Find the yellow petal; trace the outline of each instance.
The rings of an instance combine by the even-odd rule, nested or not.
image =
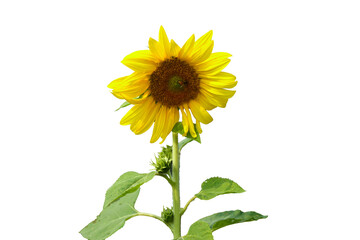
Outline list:
[[[134,72],[136,73],[134,73],[124,78],[121,78],[114,80],[107,86],[113,89],[112,94],[117,97],[121,99],[130,99],[135,98],[139,96],[145,92],[148,88],[150,83],[148,79],[149,77],[147,74]]]
[[[210,43],[213,35],[213,31],[211,30],[205,34],[201,37],[195,42],[194,51],[196,52],[201,49],[203,45],[206,45]]]
[[[237,77],[232,74],[225,72],[221,72],[215,75],[208,75],[204,74],[206,75],[199,74],[199,77],[202,78],[208,79],[211,80],[218,80],[235,81]]]
[[[172,130],[176,123],[179,122],[179,110],[180,109],[176,108],[174,110],[174,123],[171,129]]]
[[[211,30],[196,41],[194,45],[194,49],[193,51],[194,53],[191,58],[191,63],[193,64],[197,64],[202,62],[206,60],[211,54],[213,49],[214,43],[215,42],[210,39],[212,39],[213,31]]]
[[[119,86],[123,85],[127,78],[129,78],[129,76],[124,76],[126,77],[121,77],[112,81],[112,82],[109,83],[107,87],[113,89],[117,87],[118,86]]]
[[[137,83],[139,81],[146,80],[148,79],[148,75],[147,74],[134,72],[131,75],[124,77],[119,78],[112,81],[108,86],[109,88],[113,89],[117,89],[122,88],[125,86],[126,86]]]
[[[128,85],[121,88],[115,89],[112,91],[113,95],[121,99],[130,99],[135,98],[139,96],[145,92],[148,88],[149,86],[149,81],[145,80],[141,80],[143,81],[139,81],[132,85]]]
[[[179,50],[180,52],[180,47],[178,46],[174,40],[171,40],[171,44],[170,51],[171,56],[178,56]]]
[[[132,104],[139,104],[144,102],[150,94],[150,91],[146,90],[142,96],[140,97],[142,98],[123,98],[127,101]]]
[[[160,27],[159,36],[159,43],[160,45],[163,49],[163,53],[165,54],[165,58],[169,58],[170,56],[170,45],[169,40],[163,27],[163,26]]]
[[[155,59],[151,53],[151,51],[149,50],[139,50],[134,52],[133,52],[127,55],[124,59],[128,60],[129,59],[134,59],[138,61],[145,62],[154,62],[155,60]]]
[[[215,108],[218,105],[215,105],[209,102],[209,100],[206,96],[205,97],[203,93],[199,92],[199,93],[196,99],[201,105],[202,106],[207,110],[211,110]]]
[[[201,79],[200,84],[205,84],[212,87],[223,88],[232,88],[236,86],[237,85],[237,81],[235,81],[236,77],[233,75],[229,73],[223,72],[221,72],[215,75],[203,75],[198,77]]]
[[[202,107],[199,103],[194,100],[193,100],[189,102],[189,106],[193,115],[194,115],[195,119],[198,120],[203,123],[206,124],[210,123],[213,119],[210,114],[206,111],[204,107]]]
[[[216,52],[218,53],[212,53],[210,57],[205,61],[195,66],[194,66],[200,75],[205,75],[203,74],[210,75],[216,75],[228,65],[230,61],[231,60],[227,58],[231,56],[231,54],[220,52]]]
[[[206,46],[205,46],[193,55],[190,61],[191,64],[199,64],[208,59],[212,52],[214,45],[214,41],[212,41]]]
[[[153,143],[157,141],[161,135],[161,134],[163,130],[166,119],[167,113],[167,107],[162,105],[156,117],[155,122],[155,123],[152,136],[150,142]]]
[[[185,103],[184,107],[185,106],[184,108],[186,112],[188,120],[189,127],[190,133],[193,138],[196,138],[197,136],[196,132],[195,131],[194,125],[192,119],[191,114],[187,105]]]
[[[208,102],[209,103],[216,106],[224,108],[226,106],[228,99],[228,98],[211,93],[204,89],[200,89],[201,95],[202,93]]]
[[[222,89],[223,88],[218,88],[207,86],[204,87],[200,89],[204,89],[213,94],[216,95],[229,99],[227,98],[231,98],[234,95],[236,91],[232,90]]]
[[[177,107],[173,107],[168,110],[168,118],[166,122],[166,126],[164,128],[163,133],[161,136],[162,140],[163,139],[160,143],[161,144],[163,143],[169,134],[172,130],[174,126],[179,120],[179,109],[178,111]]]
[[[214,53],[213,53],[209,59],[209,60],[223,58],[228,58],[232,56],[231,54],[224,52],[216,52]]]
[[[132,123],[132,122],[137,120],[137,119],[141,114],[144,109],[144,105],[143,104],[139,104],[134,106],[125,114],[125,116],[121,119],[120,124],[123,125],[128,125]]]
[[[160,104],[156,104],[154,100],[150,97],[149,96],[149,101],[146,105],[144,113],[142,117],[136,124],[137,125],[132,126],[131,130],[136,134],[141,134],[148,130],[152,125],[159,110]]]
[[[142,127],[138,128],[136,134],[141,134],[148,130],[152,125],[153,124],[158,113],[161,105],[159,104],[155,104],[155,102],[154,101],[154,105],[150,108],[153,109],[153,110]]]
[[[182,121],[184,132],[183,136],[186,136],[189,128],[188,118],[187,117],[182,106],[180,108],[182,115]]]
[[[200,122],[197,120],[196,121],[196,127],[197,131],[201,134],[202,132],[202,130]]]
[[[131,53],[124,58],[122,62],[124,65],[137,72],[151,72],[155,70],[156,69],[155,58],[154,58],[149,50],[142,50]]]
[[[141,79],[137,81],[135,81],[131,84],[130,84],[113,89],[113,93],[114,92],[131,93],[135,91],[140,91],[137,89],[143,89],[141,88],[148,87],[149,85],[149,81],[146,79]],[[137,96],[141,94],[142,92],[141,93],[137,95]]]
[[[166,116],[166,121],[164,122],[164,126],[160,136],[163,140],[159,143],[161,144],[165,139],[169,132],[167,132],[170,127],[170,125],[173,120],[172,108],[170,108],[166,107],[166,112],[167,112],[166,114],[167,118]]]
[[[193,49],[194,45],[195,36],[193,34],[186,42],[181,49],[178,55],[179,58],[183,60],[188,60],[192,54]]]
[[[200,86],[203,87],[207,87],[224,88],[232,88],[236,86],[238,82],[236,81],[229,82],[223,81],[216,81],[210,80],[210,81],[205,79],[201,79]]]
[[[137,130],[137,129],[143,126],[144,125],[144,121],[147,119],[150,112],[149,110],[150,108],[151,101],[148,101],[152,99],[148,98],[144,100],[144,102],[140,105],[143,105],[143,109],[141,112],[134,121],[132,121],[130,128],[135,134]]]
[[[215,75],[222,71],[230,62],[230,59],[218,59],[220,60],[216,60],[209,62],[204,63],[204,62],[195,66],[195,67],[199,74]]]
[[[165,52],[164,54],[163,50],[158,42],[152,38],[150,38],[148,44],[149,44],[149,48],[152,54],[156,59],[156,62],[162,61],[164,58]]]

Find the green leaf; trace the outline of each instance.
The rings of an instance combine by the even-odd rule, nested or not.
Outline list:
[[[151,180],[155,175],[155,171],[149,173],[141,174],[134,172],[130,171],[132,172],[127,172],[120,176],[118,180],[107,190],[105,198],[104,207],[105,208],[106,207],[116,200],[120,198],[126,194],[130,192],[132,192],[139,188],[141,185]]]
[[[134,205],[136,201],[139,194],[140,189],[138,188],[137,190],[124,196],[116,201],[112,204],[105,208],[103,210],[96,219],[85,227],[80,232],[84,238],[91,240],[104,240],[123,227],[125,223],[125,221],[137,215],[138,212],[134,209]]]
[[[212,177],[203,182],[201,186],[201,191],[197,194],[195,196],[200,199],[203,200],[208,200],[213,198],[219,195],[233,193],[241,193],[246,191],[238,185],[238,184],[233,181],[229,179],[217,177]]]
[[[212,240],[214,239],[212,233],[211,229],[210,229],[208,224],[206,222],[198,221],[196,222],[190,226],[190,228],[187,234],[181,238],[179,239],[188,240]]]
[[[214,231],[226,226],[238,223],[253,221],[254,221],[267,218],[267,216],[262,215],[258,213],[252,211],[248,212],[243,212],[239,210],[234,210],[236,211],[227,211],[214,214],[198,220],[198,222],[206,222],[212,231]]]
[[[127,101],[126,101],[123,103],[122,104],[119,108],[114,111],[116,111],[121,110],[119,109],[124,108],[132,104]]]
[[[179,148],[180,150],[188,143],[194,140],[200,143],[201,143],[201,140],[200,135],[197,130],[196,128],[196,124],[194,124],[194,128],[197,135],[196,138],[193,138],[190,133],[188,130],[188,132],[185,139],[180,142],[179,144]],[[172,131],[175,133],[180,133],[178,134],[184,135],[184,130],[182,122],[179,122],[175,124]]]

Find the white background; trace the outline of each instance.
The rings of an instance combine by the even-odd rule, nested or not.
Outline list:
[[[200,190],[201,182],[211,176],[229,177],[248,191],[238,195],[224,195],[209,201],[196,200],[189,208],[183,219],[183,235],[194,220],[216,212],[233,209],[252,210],[269,215],[269,219],[235,225],[216,231],[213,236],[218,240],[257,239],[291,240],[316,239],[359,240],[360,208],[359,184],[360,104],[360,9],[358,1],[194,1],[2,1],[0,5],[0,101],[1,107],[0,130],[0,202],[0,238],[6,240],[30,239],[45,240],[83,240],[78,232],[100,213],[106,189],[123,173],[130,170],[146,173],[154,153],[160,150],[160,144],[149,144],[151,132],[136,137],[127,127],[118,124],[127,109],[113,112],[122,102],[110,94],[106,86],[113,79],[130,74],[130,70],[119,63],[123,57],[135,50],[146,49],[149,36],[157,39],[159,27],[163,25],[169,36],[182,45],[192,33],[198,38],[209,30],[214,29],[215,51],[224,51],[233,54],[232,61],[226,70],[236,75],[239,83],[236,87],[237,92],[225,108],[211,111],[214,121],[203,128],[202,144],[193,143],[183,150],[181,162],[181,190],[183,203]],[[171,239],[172,235],[161,223],[151,218],[140,217],[131,220],[118,232],[108,239]],[[160,214],[163,205],[171,206],[171,190],[162,179],[157,178],[143,186],[136,206],[139,210]],[[170,136],[165,143],[171,144]]]

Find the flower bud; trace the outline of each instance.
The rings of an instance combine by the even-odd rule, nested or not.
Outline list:
[[[167,174],[170,170],[172,166],[172,147],[170,146],[165,146],[167,147],[163,147],[161,152],[158,153],[158,156],[155,156],[156,161],[155,162],[151,162],[151,165],[155,168],[156,172],[157,172],[161,174]]]
[[[173,221],[173,218],[174,216],[172,208],[171,209],[169,208],[163,208],[163,210],[161,214],[161,218],[167,223],[169,223]]]

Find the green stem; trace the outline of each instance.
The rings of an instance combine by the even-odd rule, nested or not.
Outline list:
[[[173,133],[173,137],[172,162],[172,179],[173,183],[172,188],[173,200],[174,222],[174,230],[173,228],[174,239],[180,238],[181,236],[181,215],[180,210],[181,212],[180,205],[180,156],[178,142],[178,133]]]

